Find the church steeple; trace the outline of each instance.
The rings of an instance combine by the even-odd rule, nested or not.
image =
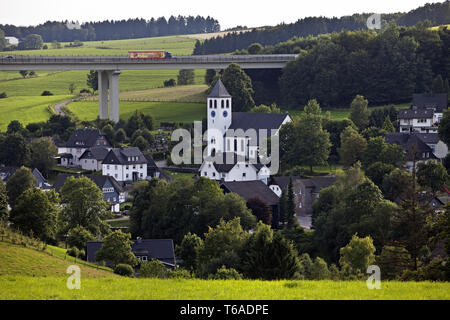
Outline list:
[[[231,98],[231,96],[228,92],[220,78],[219,78],[210,94],[209,94],[208,98]]]
[[[232,98],[222,82],[219,78],[207,99],[208,138],[208,154],[215,152],[224,151],[224,134],[231,124],[232,118]]]

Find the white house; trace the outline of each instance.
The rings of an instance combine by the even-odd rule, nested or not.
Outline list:
[[[400,132],[437,133],[438,124],[443,115],[443,111],[447,109],[447,101],[448,97],[447,94],[413,94],[413,103],[410,109],[400,110],[398,114],[398,118],[400,126]]]
[[[111,150],[111,144],[105,135],[100,130],[94,129],[82,128],[84,129],[78,129],[74,131],[67,142],[63,144],[59,144],[58,149],[58,153],[61,158],[61,165],[66,166],[81,166],[80,158],[84,154],[86,150],[93,148],[106,148],[108,151]]]
[[[127,147],[125,148],[114,148],[109,151],[102,164],[102,174],[108,176],[112,176],[118,181],[135,181],[142,180],[147,178],[147,159],[137,147]]]
[[[15,37],[11,36],[5,36],[5,40],[7,45],[18,45],[19,43],[19,39]]]
[[[101,171],[102,169],[102,163],[109,151],[109,149],[108,148],[100,147],[96,147],[88,149],[80,156],[79,160],[80,166],[81,164],[82,169],[86,170],[95,171]]]
[[[267,183],[270,175],[270,170],[265,166],[260,163],[259,158],[260,147],[262,142],[273,135],[277,135],[282,125],[292,121],[288,114],[275,114],[232,112],[232,98],[225,87],[221,80],[219,79],[207,99],[207,139],[208,143],[207,148],[207,153],[209,157],[205,159],[199,171],[201,176],[207,177],[218,180],[224,179],[226,181],[242,181],[261,180]],[[213,159],[216,154],[220,154],[221,163]]]

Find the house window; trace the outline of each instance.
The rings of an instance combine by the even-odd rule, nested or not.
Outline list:
[[[126,167],[127,171],[129,168],[128,164]]]
[[[246,173],[242,173],[242,177],[246,177]]]
[[[126,174],[126,178],[129,178],[129,174]]]
[[[115,170],[118,170],[118,166],[116,164],[115,166]]]
[[[204,172],[204,176],[207,176],[207,172]]]
[[[133,165],[133,169],[136,169],[136,167],[137,166]]]
[[[143,178],[143,173],[140,173],[140,177]]]
[[[118,176],[118,175],[116,174],[114,175],[117,180]]]
[[[144,262],[148,261],[147,256],[143,256],[142,255],[141,260]]]
[[[141,169],[143,169],[143,165],[141,163],[140,168]]]
[[[107,170],[111,169],[110,168],[109,164],[108,166],[107,164]]]
[[[213,177],[215,177],[215,172],[212,173]]]

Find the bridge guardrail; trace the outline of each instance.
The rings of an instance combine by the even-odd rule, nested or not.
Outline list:
[[[166,64],[189,63],[220,63],[245,62],[249,63],[254,62],[285,62],[296,59],[296,55],[226,55],[191,56],[175,56],[170,59],[131,59],[127,56],[24,56],[0,56],[0,64],[21,64],[25,63],[40,64],[76,63],[85,64],[93,63],[108,64],[118,63],[131,64]]]

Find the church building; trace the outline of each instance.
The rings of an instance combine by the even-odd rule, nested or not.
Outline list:
[[[208,141],[207,148],[208,157],[204,161],[199,170],[200,176],[217,180],[232,181],[247,181],[260,180],[267,184],[270,174],[270,169],[259,161],[259,154],[262,138],[266,139],[277,134],[282,125],[292,121],[291,117],[287,114],[246,113],[244,112],[232,112],[232,98],[220,79],[219,79],[207,99],[207,137]]]

